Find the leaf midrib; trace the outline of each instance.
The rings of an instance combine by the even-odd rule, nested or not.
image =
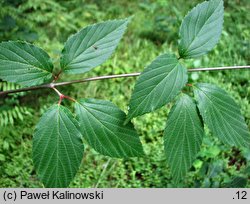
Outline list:
[[[129,148],[132,149],[137,152],[140,153],[140,152],[136,150],[136,149],[132,147],[127,145],[127,143],[120,138],[118,137],[110,130],[108,129],[110,128],[106,127],[106,124],[102,123],[101,120],[98,119],[89,109],[84,107],[80,102],[79,104],[91,115],[93,116],[91,117],[94,117],[96,121],[102,125],[102,127],[103,127],[114,136],[115,136],[115,138],[119,141],[120,141],[124,144]]]
[[[29,62],[26,60],[26,59],[12,51],[13,50],[8,49],[8,51],[12,52],[13,54],[19,57],[25,61],[26,62],[20,62],[12,60],[11,61],[8,57],[8,60],[4,59],[1,59],[1,61],[5,61],[9,62],[9,61],[23,65],[27,66],[27,65],[37,69],[38,70],[42,71],[43,72],[48,72],[50,74],[52,73],[50,72],[45,68],[44,69],[40,67],[34,66],[34,64],[27,63]],[[35,59],[40,63],[36,58]],[[26,53],[28,53],[27,51]]]
[[[133,112],[128,115],[133,115],[137,110],[140,105],[147,99],[148,99],[148,98],[153,91],[157,88],[158,88],[159,84],[160,86],[163,80],[164,81],[176,68],[179,64],[179,62],[177,62],[177,63],[171,71],[167,73],[169,74],[165,75],[167,76],[165,77],[161,80],[162,81],[158,83],[147,95],[140,103],[140,104],[137,105],[137,109],[136,107]],[[175,84],[172,86],[171,94],[172,93],[173,87]],[[175,81],[176,83],[176,80]]]
[[[98,40],[94,43],[88,46],[87,47],[85,50],[76,56],[71,57],[73,58],[71,61],[64,65],[65,66],[63,67],[67,67],[72,64],[73,60],[74,61],[85,52],[95,44],[96,44],[100,41],[107,37],[112,33],[115,32],[120,29],[120,27],[124,25],[125,22],[126,24],[126,21],[124,22],[115,29],[116,30],[111,30],[108,34]],[[80,46],[79,45],[75,53],[77,53],[77,50],[78,52]],[[67,70],[67,69],[67,68],[66,68],[63,70]],[[71,69],[73,68],[68,68],[68,69]],[[76,61],[75,63],[77,63]]]
[[[222,120],[226,122],[225,123],[229,125],[230,127],[239,137],[244,139],[245,141],[245,138],[240,135],[239,134],[237,131],[235,131],[234,127],[231,126],[231,123],[228,123],[228,121],[224,119],[224,118],[219,108],[218,110],[213,104],[212,98],[211,100],[210,98],[203,90],[196,86],[196,88],[200,90],[204,95],[205,96],[207,97],[210,102],[210,104],[213,108],[221,117]],[[236,143],[234,137],[230,137],[232,138],[229,140],[233,140],[235,144],[242,145],[236,141]],[[222,136],[227,140],[228,141],[226,137]],[[231,144],[231,142],[228,142],[228,144]]]
[[[213,15],[210,15],[205,22],[201,28],[198,32],[196,36],[194,37],[192,41],[186,49],[184,53],[181,55],[186,56],[187,51],[188,51],[193,44],[195,40],[196,40],[200,33],[203,29],[204,27],[210,19],[211,17],[212,16],[214,15],[216,10],[218,9],[216,8],[212,14]],[[206,9],[206,14],[207,16],[208,9]],[[200,17],[200,13],[199,11],[199,15]],[[217,18],[216,20],[218,20]]]

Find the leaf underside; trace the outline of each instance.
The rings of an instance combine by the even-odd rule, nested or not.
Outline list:
[[[167,160],[171,170],[171,172],[175,181],[178,182],[184,177],[192,165],[197,153],[199,152],[204,134],[202,121],[200,119],[196,105],[193,100],[193,99],[186,95],[182,95],[178,100],[171,110],[167,121],[166,128],[164,132],[164,143]]]
[[[68,186],[78,170],[83,156],[84,147],[82,143],[81,134],[78,129],[79,129],[79,124],[74,118],[71,112],[65,107],[58,105],[54,105],[44,114],[37,125],[33,140],[33,161],[39,177],[42,181],[45,187],[52,187],[63,188]]]
[[[165,105],[169,102],[174,99],[177,94],[180,93],[181,89],[185,86],[188,77],[186,68],[182,66],[174,55],[165,54],[156,58],[142,73],[137,81],[130,101],[129,106],[128,120],[130,120],[134,117],[148,113],[153,111]]]
[[[123,20],[112,20],[88,26],[69,38],[66,43],[64,49],[63,49],[60,63],[62,68],[64,72],[73,74],[82,73],[86,72],[96,67],[101,64],[109,58],[117,46],[125,31],[129,22],[128,18]]]
[[[223,0],[210,0],[197,5],[196,7],[192,9],[184,19],[181,25],[179,34],[180,38],[179,47],[179,53],[181,58],[192,58],[200,56],[205,54],[211,50],[218,42],[220,38],[223,26],[223,17],[224,13]]]
[[[78,121],[79,121],[82,133],[89,144],[92,147],[98,152],[106,156],[121,158],[125,157],[129,157],[142,156],[143,152],[142,146],[139,138],[131,122],[124,126],[124,121],[126,117],[125,113],[122,111],[112,103],[108,101],[99,100],[93,99],[86,99],[84,100],[80,100],[75,106]]]
[[[0,78],[9,82],[13,82],[25,86],[31,86],[41,84],[50,80],[51,80],[52,76],[53,65],[47,53],[41,49],[31,44],[24,42],[18,42],[11,41],[5,42],[0,43]]]
[[[250,136],[248,128],[246,124],[238,106],[234,101],[225,91],[218,87],[211,84],[201,83],[196,85],[195,84],[194,94],[198,104],[198,107],[204,121],[215,136],[216,136],[223,142],[227,144],[232,146],[234,145],[240,147],[245,147],[250,148]]]

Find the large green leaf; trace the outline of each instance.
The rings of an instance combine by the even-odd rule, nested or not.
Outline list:
[[[142,73],[136,83],[134,91],[133,91],[129,106],[128,120],[132,119],[132,118],[146,113],[151,112],[161,107],[171,101],[181,90],[187,82],[187,72],[186,68],[182,66],[174,55],[165,54],[156,58]]]
[[[66,43],[64,48],[62,52],[61,62],[61,66],[64,71],[65,72],[74,74],[79,73],[84,73],[101,64],[108,59],[113,52],[117,46],[122,36],[126,29],[128,22],[128,18],[123,20],[116,20],[108,21],[88,26],[69,38]]]
[[[223,4],[223,0],[209,0],[211,1],[206,1],[198,5],[193,9],[188,14],[184,19],[181,26],[179,34],[180,35],[179,50],[180,57],[185,58],[192,58],[200,56],[205,54],[212,49],[218,42],[221,35],[222,30],[223,26],[223,17],[224,11]]]
[[[197,153],[199,152],[202,141],[204,135],[203,126],[201,119],[199,116],[197,108],[192,98],[186,95],[182,95],[173,107],[169,115],[164,133],[164,145],[168,163],[175,181],[177,182],[184,177],[186,173],[190,168],[195,158]]]
[[[60,105],[54,105],[44,114],[37,125],[33,140],[33,160],[34,164],[39,176],[46,187],[55,187],[60,188],[68,186],[78,170],[83,156],[84,147],[82,143],[82,137],[79,131],[79,124],[74,118],[71,112],[67,108]]]
[[[86,100],[81,100],[77,103],[75,105],[78,120],[80,123],[82,133],[89,144],[97,151],[104,155],[121,158],[126,157],[143,156],[143,151],[142,146],[139,138],[131,122],[124,126],[124,121],[126,117],[125,113],[109,101],[98,100],[94,99],[84,99]]]
[[[225,91],[218,87],[211,84],[202,83],[195,85],[194,91],[195,97],[198,103],[198,107],[204,121],[208,126],[214,135],[215,135],[225,143],[229,145],[233,145],[241,147],[250,147],[250,135],[246,124],[243,117],[240,112],[240,108],[238,106],[234,101]]]
[[[53,66],[51,61],[47,53],[41,49],[31,44],[23,42],[17,42],[12,41],[8,42],[4,42],[0,43],[0,78],[7,81],[17,83],[26,86],[30,86],[44,83],[44,82],[48,81],[52,78],[52,74]]]

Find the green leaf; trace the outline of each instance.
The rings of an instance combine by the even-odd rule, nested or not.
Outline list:
[[[131,122],[124,126],[124,121],[126,117],[125,113],[109,101],[98,100],[94,99],[84,99],[86,100],[81,100],[77,103],[75,105],[78,120],[80,124],[82,133],[89,144],[92,147],[98,152],[106,156],[121,158],[125,157],[129,157],[142,156],[143,152],[142,146],[139,138]]]
[[[101,64],[109,58],[117,46],[121,38],[127,27],[129,21],[127,18],[123,20],[113,20],[100,23],[88,26],[69,38],[66,43],[64,48],[62,52],[61,62],[61,66],[64,72],[73,74],[82,73],[86,72],[96,67]]]
[[[181,58],[192,58],[200,56],[205,54],[209,51],[214,48],[214,47],[218,42],[220,38],[222,32],[223,26],[223,17],[224,13],[223,0],[210,0],[197,5],[196,7],[192,9],[184,19],[181,25],[179,34],[180,38],[179,47],[179,53]]]
[[[34,164],[39,176],[46,187],[53,187],[62,188],[68,186],[78,170],[83,156],[84,147],[82,143],[82,137],[79,131],[79,124],[74,118],[71,112],[65,107],[58,105],[54,105],[44,114],[37,125],[33,140],[33,160]]]
[[[140,115],[151,112],[165,105],[169,102],[174,99],[177,94],[179,93],[186,83],[188,77],[186,68],[182,66],[174,55],[165,54],[156,58],[142,73],[136,83],[134,91],[133,91],[129,106],[128,120]]]
[[[204,121],[212,132],[215,135],[223,142],[227,144],[232,146],[234,145],[240,147],[245,147],[250,148],[250,135],[246,124],[243,117],[240,112],[240,108],[238,106],[234,101],[225,91],[218,87],[211,84],[201,83],[196,85],[194,91],[195,97],[198,103],[198,107]]]
[[[241,177],[234,177],[231,182],[229,182],[223,185],[225,186],[222,187],[227,188],[245,188],[247,184],[248,180],[247,178]]]
[[[7,81],[16,83],[20,84],[24,86],[29,86],[41,84],[50,80],[51,80],[52,76],[53,65],[50,58],[46,52],[39,48],[31,44],[23,42],[17,42],[12,41],[8,42],[4,42],[0,43],[0,78]]]
[[[192,165],[197,153],[199,152],[204,134],[203,125],[198,113],[197,107],[192,98],[186,95],[182,95],[173,107],[169,115],[164,133],[164,145],[168,163],[175,181],[177,182],[181,180],[185,175]]]

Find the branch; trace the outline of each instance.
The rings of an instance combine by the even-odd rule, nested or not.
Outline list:
[[[66,82],[62,82],[45,84],[41,85],[24,88],[22,88],[14,90],[2,91],[0,92],[0,96],[2,96],[14,93],[23,92],[41,89],[47,88],[51,88],[61,86],[69,85],[78,83],[82,83],[86,82],[93,81],[108,79],[120,78],[135,77],[140,75],[141,73],[139,72],[137,73],[122,74],[114,75],[109,75],[96,77],[88,78]],[[222,67],[202,68],[198,68],[188,69],[188,72],[192,72],[209,71],[229,70],[236,69],[250,69],[250,65],[245,65],[247,66],[230,66]]]

